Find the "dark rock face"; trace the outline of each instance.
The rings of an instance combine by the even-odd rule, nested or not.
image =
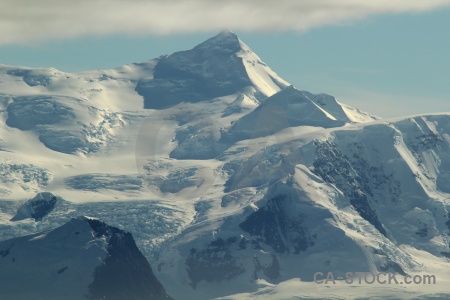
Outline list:
[[[29,200],[22,205],[18,210],[15,216],[10,221],[17,221],[22,220],[28,218],[33,218],[37,221],[39,221],[53,210],[57,202],[57,197],[52,194],[48,192],[43,192],[37,194],[33,199]]]
[[[367,220],[371,224],[381,233],[386,236],[386,231],[379,220],[375,210],[371,206],[367,194],[372,194],[369,184],[369,179],[364,177],[363,172],[357,173],[345,155],[332,143],[328,141],[323,143],[316,142],[316,159],[313,165],[315,174],[319,176],[325,181],[333,184],[341,190],[349,199],[351,204],[363,219]]]
[[[445,222],[445,224],[449,230],[450,232],[450,212],[448,212],[447,217],[448,220]]]
[[[36,128],[36,126],[48,124],[54,124],[66,120],[70,120],[75,117],[73,109],[56,101],[62,97],[44,96],[25,96],[15,98],[13,103],[9,104],[7,108],[8,116],[6,123],[8,126],[22,130],[30,130]]]
[[[76,153],[79,149],[88,149],[90,145],[86,137],[86,132],[80,128],[80,130],[75,130],[68,128],[73,126],[72,122],[76,117],[73,105],[78,105],[79,100],[71,97],[55,96],[24,96],[12,98],[13,102],[8,105],[7,109],[8,117],[5,123],[10,127],[22,130],[32,130],[37,133],[41,142],[49,149],[60,152],[70,154]]]
[[[220,282],[224,280],[229,280],[245,272],[245,268],[239,263],[238,259],[232,256],[231,252],[243,249],[242,244],[245,240],[241,239],[240,243],[237,237],[232,237],[225,240],[221,238],[217,239],[209,244],[205,249],[198,249],[192,248],[189,257],[186,261],[188,275],[191,281],[191,285],[194,289],[200,281],[213,282]]]
[[[99,238],[103,236],[109,238],[108,249],[107,247],[108,254],[102,265],[95,270],[94,279],[89,287],[88,296],[87,298],[91,300],[104,299],[118,300],[127,299],[136,300],[173,299],[167,295],[164,288],[154,275],[152,270],[148,262],[137,247],[131,234],[107,225],[99,220],[89,219],[86,220],[94,231],[96,237]]]
[[[41,220],[44,216],[48,214],[54,207],[57,201],[57,197],[53,195],[49,195],[49,197],[40,199],[33,201],[32,208],[33,206],[34,212],[31,216],[37,221]]]
[[[25,83],[32,87],[37,86],[47,86],[51,84],[52,82],[51,76],[49,76],[44,72],[39,72],[38,70],[28,69],[13,69],[15,70],[10,70],[6,73],[9,75],[15,76],[22,77]]]
[[[415,232],[415,234],[421,237],[427,237],[428,235],[428,228],[426,227],[422,228],[419,229],[419,230]]]
[[[0,242],[0,299],[63,299],[76,300],[85,299],[96,300],[105,299],[118,300],[129,299],[133,300],[160,299],[168,300],[173,299],[166,294],[165,290],[154,275],[149,264],[137,247],[131,234],[106,224],[98,219],[94,219],[86,217],[80,217],[72,219],[64,225],[52,230]]]
[[[293,216],[289,213],[290,208],[290,204],[286,196],[280,195],[270,199],[266,205],[255,212],[248,216],[246,220],[239,225],[241,229],[247,232],[251,235],[256,238],[256,242],[266,244],[272,247],[276,252],[281,254],[286,253],[292,253],[297,254],[314,245],[314,240],[308,235],[307,230],[303,225],[303,215]]]
[[[237,36],[229,32],[223,32],[190,50],[178,52],[161,59],[154,70],[154,80],[141,80],[135,89],[144,99],[144,108],[160,109],[172,106],[182,102],[197,102],[234,93],[242,88],[251,84],[241,58],[235,55],[241,48]]]
[[[63,153],[72,154],[76,153],[80,149],[84,149],[89,147],[89,143],[83,133],[79,131],[73,131],[56,129],[48,126],[39,126],[37,130],[39,134],[39,140],[48,148],[55,151]]]

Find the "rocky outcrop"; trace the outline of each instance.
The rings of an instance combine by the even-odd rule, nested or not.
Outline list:
[[[10,221],[18,221],[29,218],[33,218],[35,221],[39,221],[53,210],[58,200],[56,196],[51,193],[47,192],[43,192],[37,194],[34,198],[29,200],[20,206],[15,216]]]
[[[110,226],[98,219],[87,217],[79,217],[71,220],[63,226],[50,231],[0,242],[0,288],[2,299],[85,299],[94,300],[105,299],[120,300],[124,299],[141,300],[159,299],[170,300],[164,288],[155,276],[147,260],[137,247],[131,234],[115,227]]]

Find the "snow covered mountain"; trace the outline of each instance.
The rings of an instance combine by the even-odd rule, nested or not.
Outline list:
[[[153,78],[149,80],[140,80],[135,90],[144,97],[144,108],[160,108],[169,107],[184,102],[197,102],[234,94],[245,88],[252,88],[256,98],[262,99],[277,92],[287,86],[288,84],[274,73],[244,44],[233,33],[225,31],[190,50],[175,53],[169,56],[160,58],[153,72]]]
[[[12,239],[0,242],[0,291],[2,299],[100,299],[171,299],[154,275],[149,264],[137,247],[131,234],[108,225],[97,219],[86,217],[77,217],[60,227],[50,231]]]
[[[450,254],[450,116],[446,114],[417,116],[385,120],[340,103],[332,96],[298,90],[277,75],[233,33],[225,31],[190,50],[111,70],[66,73],[53,69],[35,69],[0,65],[0,241],[60,227],[78,215],[92,215],[133,234],[139,247],[152,266],[156,276],[174,299],[276,299],[300,296],[312,298],[357,298],[364,293],[372,297],[415,298],[438,294],[444,298],[450,295],[447,285]],[[395,272],[405,275],[433,275],[437,277],[436,285],[358,285],[338,281],[336,285],[318,285],[313,282],[315,272],[333,272],[337,278],[348,272]]]

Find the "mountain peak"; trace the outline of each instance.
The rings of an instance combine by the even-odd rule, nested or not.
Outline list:
[[[194,49],[199,50],[209,50],[207,51],[216,50],[227,50],[231,53],[236,53],[242,49],[240,41],[236,34],[230,31],[226,30],[222,30],[220,33],[195,47]]]
[[[233,32],[227,29],[223,29],[225,30],[221,30],[218,35],[232,35],[236,36]]]
[[[150,265],[137,246],[134,239],[130,233],[109,225],[99,219],[82,216],[76,218],[72,218],[68,223],[52,230],[0,242],[0,284],[2,299],[29,299],[31,294],[36,299],[67,299],[67,294],[72,299],[149,299],[171,300],[164,288],[155,276]],[[26,289],[21,288],[26,285]]]
[[[154,109],[166,108],[184,102],[189,102],[193,103],[237,93],[248,87],[255,87],[261,99],[274,94],[289,84],[280,78],[272,71],[231,31],[224,30],[215,36],[207,40],[190,50],[176,52],[169,56],[161,58],[154,69],[153,80],[141,80],[135,89],[144,99],[144,107]]]

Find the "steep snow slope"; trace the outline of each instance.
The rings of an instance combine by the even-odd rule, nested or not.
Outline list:
[[[301,92],[291,86],[270,97],[250,113],[236,121],[230,129],[231,136],[238,140],[261,137],[273,134],[285,128],[302,126],[333,127],[338,127],[351,122],[340,105],[330,96],[316,96],[306,92]],[[326,111],[327,108],[331,108],[331,112]],[[329,101],[324,102],[322,98]]]

